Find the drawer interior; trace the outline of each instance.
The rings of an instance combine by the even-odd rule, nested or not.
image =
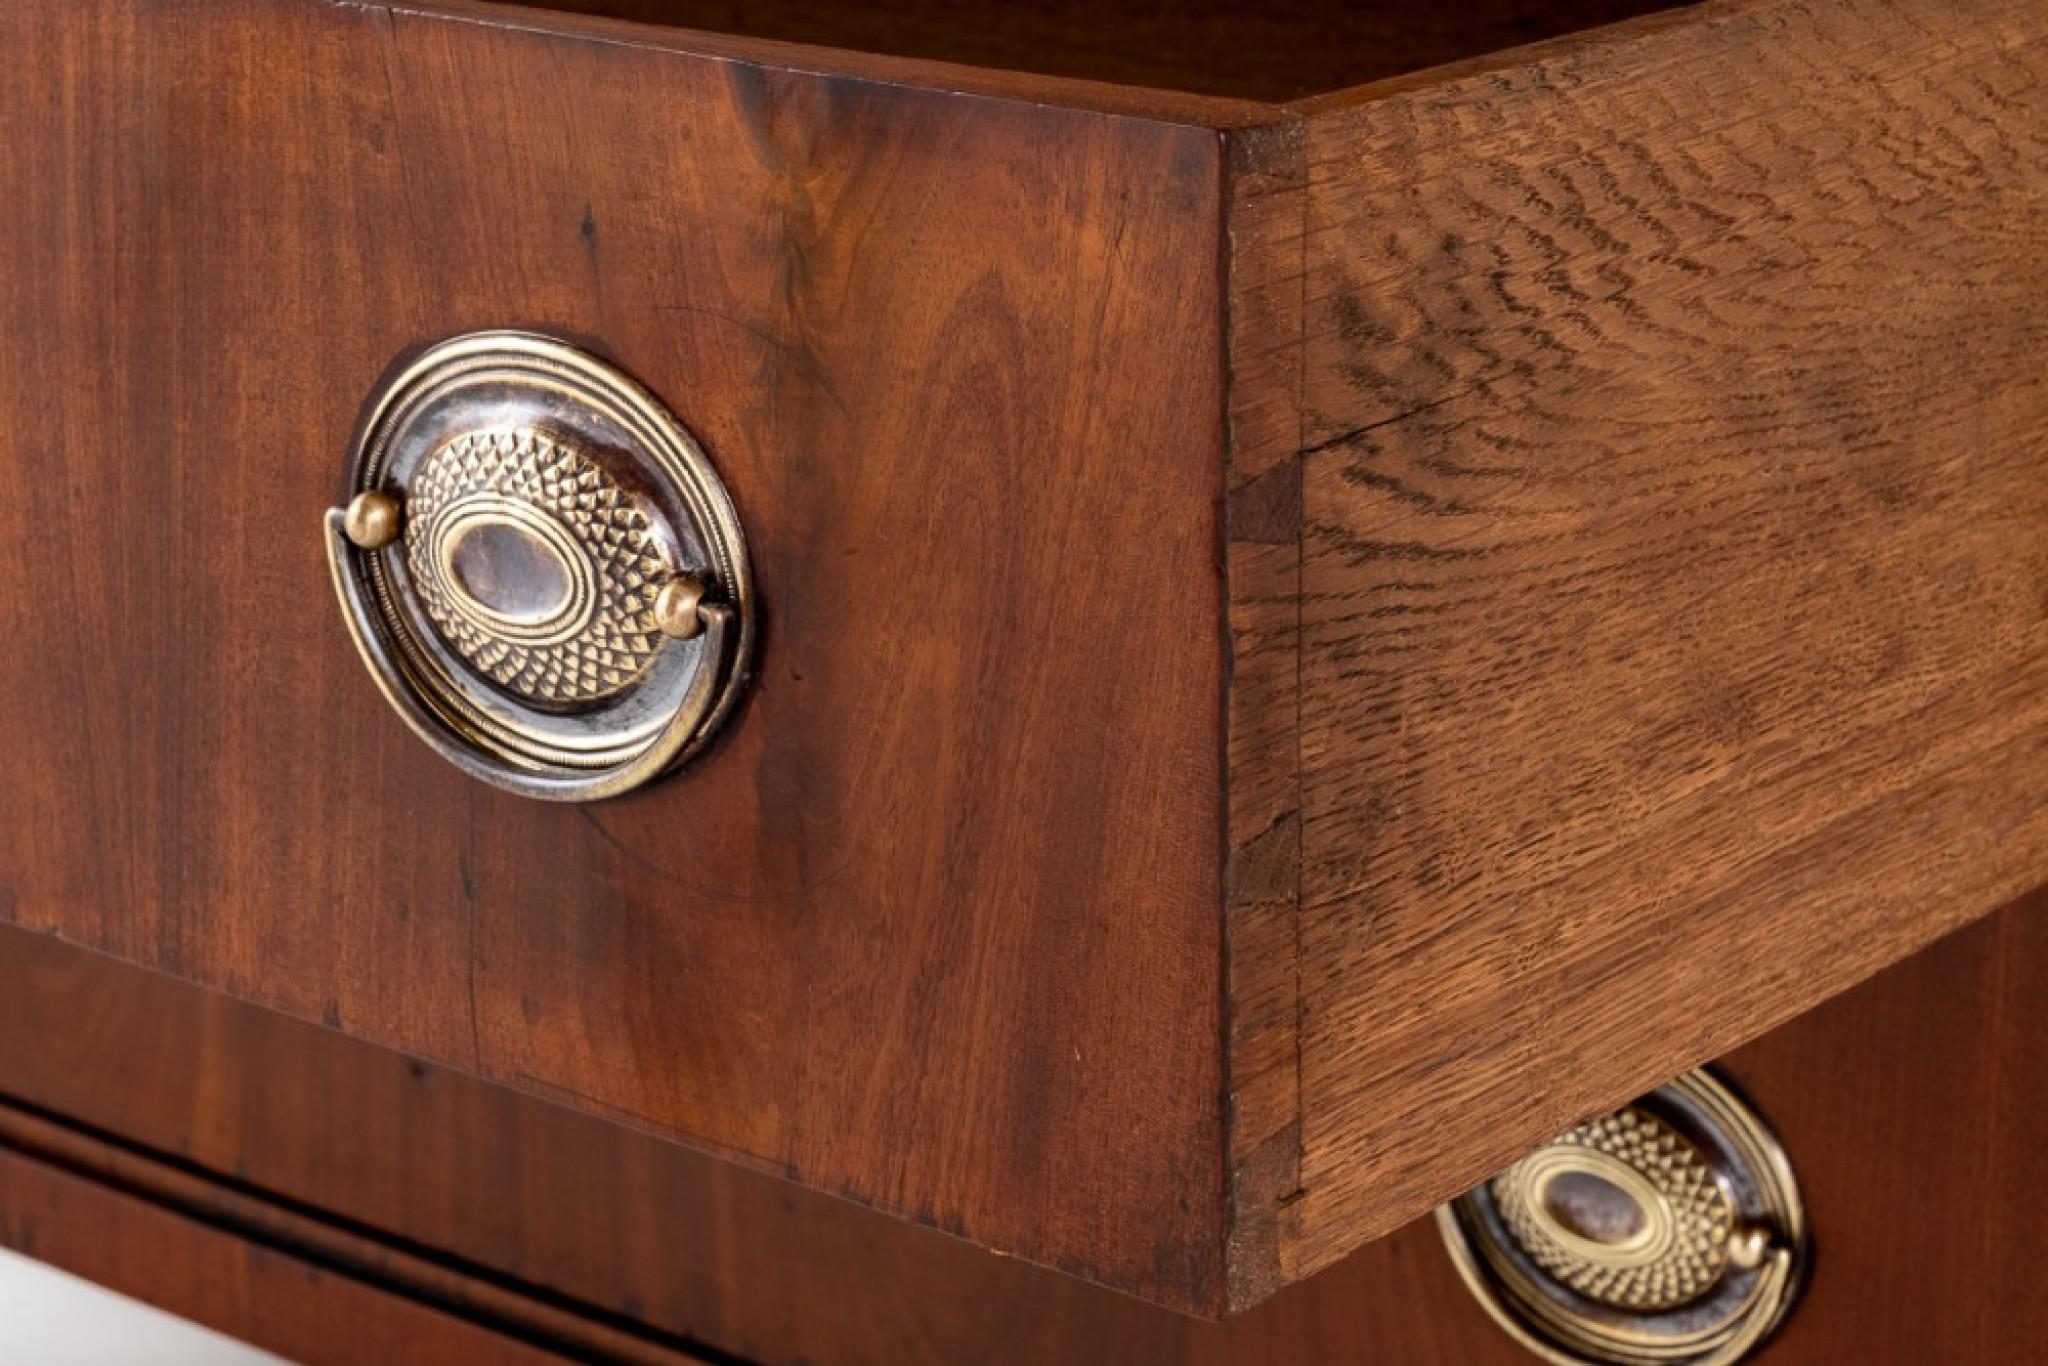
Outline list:
[[[1236,0],[1034,0],[999,4],[990,0],[534,0],[541,7],[738,35],[1231,98],[1284,101],[1354,86],[1679,6],[1682,0],[1479,0],[1431,4],[1410,0],[1287,0],[1259,5]]]

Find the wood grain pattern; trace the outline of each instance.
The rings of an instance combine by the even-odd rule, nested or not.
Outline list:
[[[0,1244],[307,1366],[354,1366],[358,1363],[474,1363],[478,1366],[542,1366],[565,1358],[298,1261],[289,1255],[248,1242],[93,1181],[0,1147]]]
[[[1658,4],[1482,5],[1457,22],[1387,6],[1095,8],[1073,47],[1048,37],[1065,3],[976,28],[972,8],[585,4],[41,1],[0,10],[0,39],[34,57],[0,96],[0,410],[9,420],[0,598],[11,706],[0,719],[0,915],[1188,1311],[1240,1309],[1417,1214],[1575,1120],[1756,1035],[2048,874],[2047,234],[2048,14],[2027,0],[1726,0],[1531,50],[1481,55],[1510,36]],[[766,605],[759,674],[729,735],[677,781],[598,808],[552,809],[480,789],[431,758],[384,711],[331,615],[317,535],[362,401],[393,358],[442,335],[489,325],[542,329],[614,358],[680,409],[738,498]],[[1399,79],[1285,106],[1222,97],[1329,85],[1403,71]],[[877,50],[780,47],[761,32]]]
[[[1226,755],[1229,778],[1225,859],[1226,1116],[1229,1134],[1227,1209],[1228,1301],[1234,1305],[1252,1304],[1280,1284],[1279,1210],[1299,1184],[1298,919],[1300,900],[1299,746],[1300,550],[1301,335],[1304,282],[1299,266],[1304,180],[1299,129],[1285,124],[1233,141],[1226,185],[1229,386],[1225,507],[1228,667]]]
[[[707,1360],[708,1350],[621,1319],[566,1305],[537,1288],[506,1283],[498,1274],[427,1252],[404,1240],[319,1213],[58,1116],[0,1101],[0,1152],[102,1187],[124,1198],[116,1201],[87,1200],[122,1212],[144,1205],[154,1213],[118,1220],[119,1245],[161,1238],[189,1240],[210,1247],[224,1240],[248,1245],[236,1259],[260,1265],[265,1252],[299,1267],[322,1309],[279,1309],[292,1322],[327,1313],[322,1285],[336,1279],[346,1283],[343,1301],[402,1302],[377,1311],[401,1325],[417,1320],[431,1325],[449,1314],[478,1328],[478,1338],[501,1337],[547,1355],[626,1366],[675,1366]],[[175,1308],[188,1293],[175,1282],[127,1273],[124,1288]],[[213,1325],[245,1338],[268,1331],[265,1318],[260,1315]],[[34,1247],[39,1226],[26,1220],[12,1234]],[[423,1331],[422,1353],[438,1338],[463,1338],[456,1330]],[[184,1021],[175,1003],[163,1013],[174,1026]],[[110,1266],[143,1261],[140,1248]],[[339,1343],[333,1353],[354,1359]],[[215,1307],[232,1313],[232,1300]]]
[[[2039,1155],[2048,1151],[2048,995],[2038,987],[2048,969],[2048,888],[1920,954],[1821,1010],[1746,1047],[1728,1060],[1728,1068],[1769,1104],[1769,1117],[1800,1155],[1801,1188],[1815,1219],[1815,1280],[1774,1351],[1785,1363],[1889,1360],[1994,1364],[2023,1360],[2048,1338],[2048,1305],[2040,1270],[2048,1261],[2048,1225],[2037,1216],[2048,1190]]]
[[[1300,1181],[1281,1211],[1282,1277],[1301,1277],[1497,1168],[1537,1140],[1765,1030],[2048,875],[2048,216],[2048,12],[2027,0],[1759,0],[1648,23],[1475,70],[1305,106],[1307,286],[1302,444]]]
[[[9,706],[0,735],[17,780],[0,785],[0,916],[692,1142],[1012,1252],[1189,1308],[1216,1304],[1221,1276],[1217,830],[1220,826],[1218,167],[1214,132],[1016,100],[974,99],[486,20],[278,0],[7,5],[0,37],[35,58],[0,98],[0,252],[0,407],[11,425],[0,502],[36,512],[0,535]],[[351,425],[381,370],[412,345],[480,326],[533,326],[603,351],[672,402],[705,443],[740,504],[768,614],[757,682],[714,758],[654,792],[594,809],[554,809],[487,792],[438,763],[389,716],[350,649],[323,583],[318,518],[340,491]]]
[[[1409,1226],[1225,1325],[1198,1323],[534,1099],[16,930],[0,930],[0,1092],[161,1147],[191,1165],[382,1231],[514,1289],[547,1287],[559,1308],[620,1317],[764,1363],[1021,1363],[1117,1360],[1140,1366],[1321,1366],[1336,1361],[1411,1366],[1517,1366],[1528,1359],[1469,1300],[1426,1223]],[[1986,1366],[2020,1359],[2048,1334],[2048,1299],[2038,1292],[2048,1230],[2033,1214],[2048,1193],[2038,1155],[2048,1144],[2048,996],[2033,987],[2048,970],[2048,890],[1949,938],[1727,1059],[1724,1066],[1778,1128],[1797,1166],[1818,1241],[1809,1291],[1765,1361],[1791,1366],[1894,1360]],[[16,1210],[0,1188],[0,1226]]]
[[[547,1296],[558,1311],[619,1323],[749,1362],[901,1366],[1127,1360],[1138,1366],[1172,1363],[1321,1364],[1356,1352],[1408,1366],[1406,1347],[1458,1366],[1515,1366],[1514,1350],[1468,1302],[1426,1225],[1413,1228],[1229,1325],[1212,1325],[1025,1264],[648,1135],[15,928],[0,928],[0,1097],[56,1112],[230,1181],[239,1192],[295,1203],[309,1216],[345,1223],[468,1274],[441,1289],[464,1314],[505,1314],[497,1298],[462,1299],[480,1285]]]

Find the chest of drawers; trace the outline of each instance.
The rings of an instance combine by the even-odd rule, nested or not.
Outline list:
[[[1740,1046],[2039,883],[2048,870],[2048,484],[2043,11],[2022,0],[1490,3],[1436,16],[1387,5],[1033,7],[128,1],[7,6],[0,25],[20,69],[0,101],[0,391],[10,777],[0,788],[0,919],[334,1031],[1192,1315],[1238,1314],[1413,1220],[1571,1125]],[[499,329],[551,338],[614,369],[680,422],[731,500],[753,588],[724,724],[665,779],[597,803],[539,802],[450,766],[394,718],[338,618],[321,531],[396,375],[450,337]]]

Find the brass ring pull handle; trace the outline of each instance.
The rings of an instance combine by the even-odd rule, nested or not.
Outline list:
[[[751,591],[744,545],[733,504],[695,441],[656,399],[614,368],[563,342],[520,332],[484,332],[453,338],[429,349],[391,379],[373,406],[354,453],[349,501],[326,514],[326,544],[334,586],[356,645],[391,705],[422,739],[460,768],[499,787],[548,800],[587,800],[617,795],[670,771],[701,749],[733,706],[751,650]]]
[[[1741,1360],[1781,1323],[1795,1296],[1805,1257],[1804,1218],[1794,1177],[1781,1148],[1759,1118],[1729,1089],[1702,1070],[1684,1076],[1619,1111],[1578,1126],[1437,1212],[1438,1226],[1466,1284],[1507,1332],[1552,1366],[1726,1365]]]

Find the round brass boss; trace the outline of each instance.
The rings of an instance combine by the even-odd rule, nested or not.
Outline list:
[[[554,800],[588,800],[620,793],[669,771],[699,751],[731,709],[744,678],[752,637],[751,590],[744,544],[733,505],[698,444],[659,401],[620,371],[567,343],[527,333],[496,331],[451,337],[404,366],[378,395],[354,448],[349,501],[326,516],[333,583],[357,647],[388,700],[420,738],[468,773],[522,794]]]
[[[380,490],[366,490],[352,498],[344,511],[343,526],[347,539],[361,550],[379,550],[398,538],[401,529],[402,509],[397,499]]]
[[[1685,1075],[1623,1109],[1581,1124],[1436,1213],[1440,1231],[1463,1279],[1497,1323],[1552,1366],[1727,1366],[1742,1359],[1772,1332],[1790,1309],[1805,1262],[1804,1215],[1790,1166],[1770,1130],[1731,1090],[1703,1070]]]

